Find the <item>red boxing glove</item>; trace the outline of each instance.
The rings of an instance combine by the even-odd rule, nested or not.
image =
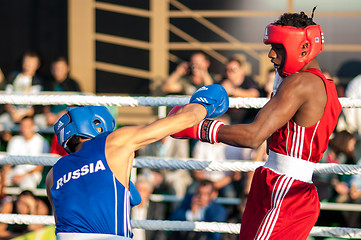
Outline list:
[[[182,106],[178,105],[174,107],[173,107],[170,111],[167,116],[168,116],[175,114],[181,107],[182,109]]]
[[[174,138],[181,139],[198,139],[201,141],[210,143],[215,144],[213,143],[218,143],[217,139],[217,135],[219,127],[223,125],[224,125],[224,123],[220,121],[216,120],[206,119],[194,126],[183,130],[179,132],[172,135],[170,135]],[[181,107],[182,106],[176,106],[169,112],[168,116],[172,115],[178,111]]]
[[[179,132],[172,135],[170,135],[174,138],[181,139],[197,139],[197,133],[198,125],[195,125],[195,126],[185,129]],[[175,113],[182,107],[178,105],[178,106],[173,107],[169,113],[168,112],[168,116],[175,114]]]
[[[224,125],[224,123],[220,121],[216,120],[206,119],[199,123],[199,124],[181,131],[170,136],[174,137],[172,138],[183,139],[198,139],[203,142],[207,142],[212,144],[217,143],[218,143],[217,138],[217,134],[220,126]]]

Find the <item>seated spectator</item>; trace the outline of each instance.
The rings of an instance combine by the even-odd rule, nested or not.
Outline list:
[[[225,171],[218,171],[196,170],[192,170],[193,176],[196,181],[192,184],[188,190],[193,193],[198,183],[203,180],[207,180],[212,181],[214,185],[218,190],[221,197],[236,197],[239,190],[234,187],[238,185],[234,183],[241,179],[241,172]],[[252,151],[249,149],[237,148],[232,146],[228,146],[222,143],[211,144],[204,142],[199,141],[195,143],[192,155],[193,158],[204,161],[225,161],[228,159],[236,160],[240,159],[244,160],[250,158],[243,158],[242,152],[249,150]],[[229,124],[230,119],[228,115],[224,114],[216,119],[226,123],[224,124]]]
[[[191,57],[190,62],[184,62],[178,65],[176,69],[166,80],[162,88],[163,92],[172,94],[191,95],[200,87],[212,84],[215,82],[214,77],[208,71],[210,66],[210,62],[208,58],[204,53],[200,52],[195,52]]]
[[[260,97],[272,98],[271,97],[271,95],[273,91],[274,80],[275,78],[275,73],[276,73],[274,68],[273,67],[269,69],[267,73],[267,76],[265,84],[263,87],[260,91]]]
[[[351,176],[350,182],[350,186],[349,197],[346,203],[350,203],[361,204],[361,174],[355,174]],[[360,228],[361,226],[361,212],[359,211],[346,212],[346,210],[343,214],[345,218],[346,224],[347,222],[348,227],[356,228]],[[358,162],[358,165],[361,165],[361,158]]]
[[[220,196],[225,197],[236,197],[236,191],[233,187],[232,183],[234,179],[240,177],[239,173],[234,172],[230,171],[218,171],[196,170],[192,171],[195,181],[189,189],[190,192],[194,192],[194,188],[198,185],[200,181],[204,180],[208,180],[213,182],[214,186],[219,190]],[[199,141],[195,145],[193,153],[193,158],[198,160],[211,161],[226,161],[226,152],[227,146],[221,143],[211,144]]]
[[[69,75],[70,68],[69,68],[67,60],[63,57],[59,57],[51,63],[51,72],[53,79],[48,85],[45,90],[49,91],[62,92],[81,92],[81,89],[77,81],[71,78]],[[57,121],[59,117],[65,113],[65,109],[69,106],[65,105],[53,105],[44,107],[44,112],[48,125],[51,126]]]
[[[5,178],[4,169],[1,169],[0,172],[0,212],[2,208],[5,203],[11,201],[11,197],[6,194],[5,191]]]
[[[138,156],[148,156],[164,158],[173,158],[182,159],[189,158],[189,140],[183,139],[175,139],[169,136],[158,141],[148,145],[138,151]],[[158,172],[153,171],[149,169],[142,169],[142,173],[153,176],[154,180],[162,178],[162,180],[165,185],[167,193],[174,194],[178,197],[184,197],[188,186],[192,183],[192,179],[188,170],[182,169],[162,169]],[[161,183],[157,182],[153,182],[155,188],[156,186]],[[160,174],[162,176],[157,176]]]
[[[22,68],[21,72],[13,71],[6,80],[5,91],[8,93],[19,93],[23,94],[30,93],[37,93],[41,91],[43,82],[42,78],[37,74],[37,70],[39,69],[40,65],[40,59],[39,55],[35,52],[29,51],[24,54]],[[12,127],[16,124],[20,122],[23,117],[28,116],[33,116],[35,112],[34,107],[29,105],[14,105],[6,104],[5,107],[6,112],[0,116],[0,123],[7,127]]]
[[[239,204],[230,206],[231,210],[229,211],[229,215],[227,219],[227,223],[236,223],[236,224],[241,222],[242,218],[245,208],[247,201],[248,195],[244,195],[243,193],[240,198],[240,202]],[[222,236],[222,240],[238,240],[239,238],[238,234],[224,233]]]
[[[345,97],[345,89],[347,85],[348,84],[342,83],[341,83],[339,78],[337,76],[333,76],[328,70],[324,69],[323,70],[322,72],[326,79],[332,79],[334,82],[336,86],[336,88],[337,94],[339,98],[344,97]]]
[[[0,67],[0,89],[4,89],[4,88],[5,80],[4,82],[5,78],[4,75]]]
[[[227,61],[225,72],[225,77],[222,81],[222,85],[226,90],[229,96],[236,97],[248,97],[246,98],[255,97],[259,97],[258,84],[249,76],[247,76],[244,68],[245,62],[236,56],[234,56]]]
[[[39,199],[29,190],[22,191],[15,199],[4,204],[1,213],[4,214],[19,214],[40,215],[45,215],[49,214],[49,209],[47,205],[43,201]],[[38,225],[32,224],[28,225],[24,224],[12,224],[0,223],[0,238],[4,240],[7,239],[11,239],[17,236],[19,236],[28,232],[36,230],[44,227],[44,225]]]
[[[49,143],[39,134],[35,132],[35,125],[32,117],[24,117],[20,123],[20,135],[15,136],[11,138],[8,144],[7,149],[7,154],[18,155],[24,155],[35,156],[39,155],[43,153],[49,153]],[[3,168],[6,172],[6,185],[11,186],[17,186],[23,189],[35,189],[40,182],[42,176],[43,166],[39,166],[28,164],[24,165],[19,165],[13,166],[7,165]]]
[[[204,180],[200,182],[198,186],[195,194],[191,195],[186,195],[180,207],[170,216],[170,220],[191,221],[219,222],[225,222],[227,218],[227,212],[225,208],[221,205],[213,201],[218,197],[218,192],[211,181]],[[185,239],[189,240],[208,239],[212,239],[216,240],[221,239],[222,233],[196,232],[172,232],[169,238],[171,240],[176,239],[174,240]]]
[[[227,145],[226,152],[226,159],[234,160],[253,161],[259,161],[261,160],[257,158],[260,153],[260,148],[255,149],[245,148],[230,146]],[[240,197],[243,195],[248,195],[250,188],[254,172],[255,171],[249,171],[247,172],[234,172],[235,176],[233,181],[232,183],[233,187],[236,192],[236,196],[234,197]]]
[[[143,175],[138,175],[135,185],[140,195],[142,200],[140,204],[132,208],[131,213],[131,219],[140,220],[165,220],[165,204],[160,202],[154,202],[150,201],[150,197],[153,192],[154,187],[150,179]],[[146,231],[142,229],[133,229],[133,240],[159,240],[166,239],[165,231]]]
[[[240,58],[236,56],[229,59],[226,65],[225,78],[221,81],[221,85],[225,88],[227,92],[230,97],[236,97],[253,98],[259,97],[260,94],[258,90],[259,86],[253,79],[252,77],[246,75],[245,68],[245,61],[240,59]],[[231,124],[243,123],[252,121],[257,113],[257,109],[242,109],[230,108],[227,112],[231,118]]]
[[[313,177],[313,181],[318,191],[320,201],[327,200],[333,202],[343,202],[347,201],[348,196],[349,192],[349,180],[350,176],[346,175],[342,175],[338,176],[333,174],[319,174],[315,173]],[[340,132],[336,132],[330,140],[329,145],[322,158],[320,163],[326,163],[349,164],[355,164],[355,157],[354,153],[356,141],[356,139],[354,135],[346,131],[342,131]]]

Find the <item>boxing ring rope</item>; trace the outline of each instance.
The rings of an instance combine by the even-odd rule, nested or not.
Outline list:
[[[71,105],[92,105],[115,106],[127,107],[148,106],[169,106],[184,105],[188,103],[190,98],[189,96],[156,97],[129,97],[111,96],[65,95],[60,95],[44,94],[36,95],[30,94],[26,95],[20,94],[0,94],[0,104],[12,104],[35,105],[58,105],[62,104]],[[261,108],[270,100],[266,98],[230,98],[230,108]],[[339,98],[342,107],[347,108],[361,108],[361,99]]]
[[[335,203],[321,202],[320,205],[321,210],[342,211],[361,212],[361,204],[349,203]],[[151,194],[149,199],[153,202],[180,202],[184,199],[182,197],[178,197],[174,195],[155,194]],[[214,201],[222,205],[237,205],[241,203],[241,201],[239,198],[217,197]],[[6,187],[4,190],[5,193],[9,195],[19,195],[22,190],[16,187]],[[37,188],[39,189],[33,189],[33,193],[38,196],[46,197],[46,189]]]
[[[253,171],[258,167],[263,165],[265,162],[259,162],[239,160],[213,161],[207,161],[191,158],[183,159],[167,158],[145,157],[138,157],[134,159],[133,167],[138,168],[168,169],[206,170],[207,171],[240,171],[244,172]],[[44,154],[37,156],[30,156],[10,155],[0,151],[0,165],[4,165],[8,164],[12,165],[29,164],[48,166],[53,166],[60,157],[49,154]],[[314,173],[327,174],[341,174],[339,175],[361,174],[361,165],[334,164],[332,163],[319,163],[315,165]]]
[[[48,105],[57,105],[61,104],[74,105],[96,105],[128,107],[147,106],[169,106],[184,105],[188,103],[190,97],[186,96],[170,97],[125,97],[111,96],[107,97],[103,96],[63,95],[42,94],[38,95],[0,94],[0,104]],[[157,168],[180,169],[218,171],[252,171],[265,163],[262,162],[254,162],[237,160],[229,160],[222,162],[201,161],[194,159],[161,159],[147,157],[149,158],[135,158],[133,167],[140,168]],[[183,231],[212,232],[230,233],[239,234],[240,224],[222,223],[174,221],[146,220],[132,220],[132,227],[148,230]],[[52,166],[59,158],[52,155],[30,156],[19,156],[4,154],[0,154],[0,165],[9,164],[13,165],[20,164],[33,164],[47,166]],[[37,224],[54,225],[54,220],[53,216],[22,215],[14,214],[0,214],[0,222],[11,224]],[[311,231],[310,236],[334,237],[349,238],[361,238],[361,229],[351,228],[315,227]],[[346,174],[361,174],[361,166],[357,165],[325,164],[320,163],[316,165],[315,172],[319,173]],[[267,103],[268,99],[264,98],[230,98],[230,108],[261,108]],[[357,99],[340,98],[341,105],[345,108],[361,108],[361,100]]]
[[[138,228],[148,230],[177,231],[213,232],[238,234],[241,226],[241,224],[226,223],[212,222],[201,222],[158,220],[132,220],[131,222],[132,228]],[[0,214],[0,222],[8,224],[30,224],[53,225],[55,224],[53,216],[24,215],[16,214]],[[338,237],[352,239],[361,238],[361,229],[353,228],[318,227],[314,227],[311,231],[310,236],[321,237]]]

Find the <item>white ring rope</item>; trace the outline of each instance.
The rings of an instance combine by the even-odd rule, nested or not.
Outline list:
[[[132,228],[139,228],[147,230],[177,231],[213,232],[239,234],[241,224],[228,223],[208,222],[173,221],[165,220],[167,221],[159,220],[131,220]],[[0,214],[0,222],[8,224],[30,224],[53,225],[55,224],[53,216],[30,215],[10,214]],[[310,236],[336,237],[347,238],[361,238],[361,229],[353,228],[325,227],[313,227]]]
[[[187,159],[180,159],[166,158],[164,159],[152,157],[139,157],[134,159],[133,167],[138,168],[168,169],[206,170],[207,171],[240,171],[244,172],[253,171],[258,167],[263,165],[265,162],[260,162],[237,160],[215,161],[203,161],[191,158]],[[29,156],[9,155],[5,153],[0,153],[0,165],[11,165],[30,164],[46,166],[53,166],[59,158],[49,154],[45,154],[38,156]],[[361,165],[334,164],[326,163],[317,163],[314,172],[322,174],[344,174],[348,175],[353,174],[361,174]]]
[[[189,102],[189,96],[173,97],[125,97],[111,96],[107,97],[103,96],[65,95],[45,95],[47,94],[36,95],[0,94],[0,104],[53,105],[67,104],[68,105],[94,105],[117,106],[167,106],[184,105]],[[182,160],[174,159],[136,158],[134,162],[134,167],[139,168],[157,168],[180,169],[218,171],[252,171],[265,163],[262,162],[239,161],[231,160],[223,162],[200,161],[193,159],[186,159]],[[148,230],[183,231],[210,232],[230,233],[239,234],[240,224],[223,223],[170,221],[148,220],[132,220],[132,227]],[[17,156],[4,154],[0,154],[0,165],[9,164],[13,165],[22,164],[33,164],[47,166],[53,166],[59,158],[52,155],[32,156]],[[0,222],[11,224],[36,224],[55,225],[53,216],[24,215],[12,214],[0,214]],[[313,227],[310,236],[353,238],[361,238],[361,229],[349,228]],[[361,174],[361,166],[357,165],[325,164],[317,164],[314,172],[323,173],[350,174]],[[268,101],[268,99],[262,98],[230,98],[230,108],[262,108]],[[361,101],[357,99],[340,98],[341,105],[345,108],[361,108]]]
[[[361,204],[349,203],[335,203],[321,202],[320,205],[321,210],[336,211],[344,211],[357,212],[361,212]],[[155,202],[172,202],[170,203],[178,202],[178,203],[182,202],[183,198],[175,195],[157,194],[150,194],[150,201]],[[241,202],[240,198],[218,197],[214,201],[222,205],[237,205]],[[12,195],[19,195],[22,190],[16,187],[6,187],[4,190],[5,194]],[[37,196],[47,197],[46,189],[38,188],[33,190],[33,193]]]
[[[190,98],[189,96],[156,97],[132,97],[110,96],[68,95],[57,95],[45,94],[35,95],[31,94],[27,95],[15,94],[0,94],[0,104],[47,105],[58,105],[62,104],[71,105],[93,105],[116,106],[129,106],[133,107],[140,106],[169,106],[184,105],[188,103]],[[235,98],[231,97],[229,108],[261,108],[270,100],[266,98]],[[345,108],[361,108],[361,99],[340,98],[341,105]]]

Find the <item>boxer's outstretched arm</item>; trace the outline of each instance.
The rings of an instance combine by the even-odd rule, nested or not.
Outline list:
[[[174,115],[169,116],[165,118],[158,120],[148,125],[144,126],[133,126],[120,128],[109,135],[107,142],[121,146],[125,146],[129,147],[133,151],[134,151],[151,143],[159,140],[167,136],[180,131],[186,128],[191,127],[197,124],[205,118],[207,112],[206,108],[199,104],[187,104],[182,108]]]
[[[252,123],[248,124],[228,125],[224,125],[219,128],[217,137],[217,141],[230,145],[242,147],[248,147],[255,148],[259,146],[275,132],[290,120],[293,119],[299,124],[306,126],[310,126],[317,123],[317,121],[321,119],[325,105],[326,105],[327,97],[322,79],[310,73],[293,74],[286,78],[280,86],[275,96],[261,109]]]

